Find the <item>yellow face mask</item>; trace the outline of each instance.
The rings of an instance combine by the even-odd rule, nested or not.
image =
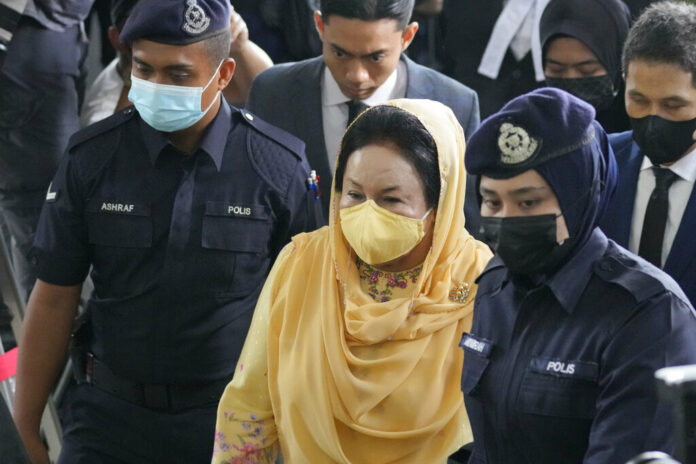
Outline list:
[[[341,228],[344,236],[359,258],[368,264],[374,265],[389,262],[410,252],[424,238],[424,221],[431,212],[432,208],[420,219],[411,218],[394,213],[379,206],[372,200],[368,200],[360,204],[340,210]]]

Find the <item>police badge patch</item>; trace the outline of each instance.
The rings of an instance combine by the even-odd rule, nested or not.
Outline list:
[[[524,128],[508,123],[503,123],[500,127],[500,134],[498,138],[498,145],[501,154],[500,161],[505,164],[519,164],[531,158],[536,152],[539,146],[539,141],[535,138],[530,136]]]
[[[210,19],[206,14],[202,7],[198,5],[196,0],[187,0],[188,7],[185,12],[185,22],[183,26],[184,31],[192,35],[198,35],[206,31],[210,24]]]

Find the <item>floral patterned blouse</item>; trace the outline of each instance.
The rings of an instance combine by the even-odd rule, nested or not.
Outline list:
[[[272,410],[263,412],[233,411],[226,402],[224,395],[219,407],[212,463],[217,464],[274,464],[280,452],[278,437]],[[357,264],[360,276],[361,288],[376,301],[383,302],[396,298],[409,296],[423,267],[421,265],[410,270],[398,272],[385,272],[359,260]],[[246,345],[238,364],[235,379],[248,385],[260,385],[267,381],[267,353],[265,349],[253,348],[249,349]],[[256,315],[247,339],[267,340],[268,321],[262,321],[270,314],[267,310]],[[259,301],[259,307],[270,307],[270,293],[262,292]],[[267,389],[259,388],[258,393],[270,408],[270,397]],[[276,278],[273,270],[268,280]],[[249,345],[253,347],[266,345],[261,343]],[[282,254],[278,259],[284,259],[288,254]]]
[[[255,414],[250,414],[247,421],[237,418],[232,411],[224,411],[224,416],[225,420],[231,423],[241,423],[241,427],[246,433],[246,438],[241,436],[233,437],[234,439],[228,441],[228,437],[223,432],[216,430],[214,443],[213,460],[215,462],[216,455],[233,454],[228,460],[218,461],[225,464],[250,464],[275,463],[279,452],[279,446],[277,442],[271,447],[267,447],[267,440],[264,428],[264,420],[260,420]]]
[[[380,270],[358,259],[357,263],[361,284],[361,289],[376,301],[381,302],[385,302],[394,298],[405,297],[411,294],[411,289],[415,284],[422,269],[422,264],[409,270],[397,272],[389,272]]]

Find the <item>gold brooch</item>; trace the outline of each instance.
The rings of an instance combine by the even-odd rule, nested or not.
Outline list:
[[[458,282],[452,289],[449,294],[449,299],[457,303],[464,304],[466,301],[470,293],[470,287],[469,283],[463,282]]]

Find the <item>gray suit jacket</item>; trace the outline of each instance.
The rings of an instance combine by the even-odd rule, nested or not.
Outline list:
[[[328,222],[330,193],[332,178],[323,132],[321,82],[325,65],[322,56],[298,62],[277,65],[257,75],[253,83],[249,94],[246,108],[266,121],[279,127],[305,141],[308,162],[320,177],[320,185],[324,216]],[[477,93],[466,86],[435,71],[417,64],[403,55],[401,59],[405,62],[408,75],[407,82],[406,98],[436,100],[450,107],[462,126],[466,137],[470,137],[480,123]],[[468,176],[466,205],[465,210],[468,230],[473,234],[478,233],[479,219],[479,207],[477,202],[475,181],[472,176]]]

